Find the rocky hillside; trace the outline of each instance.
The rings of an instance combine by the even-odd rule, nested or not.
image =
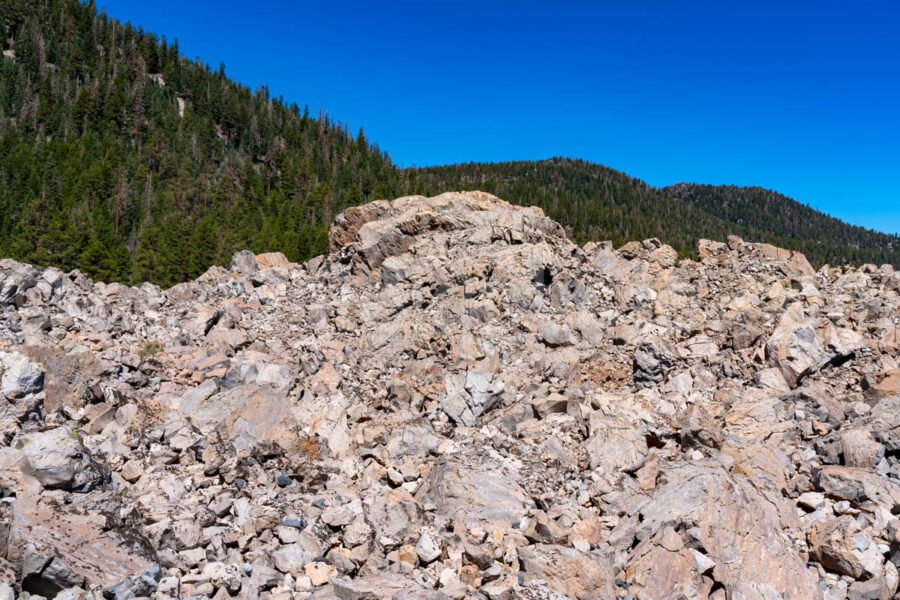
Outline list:
[[[307,259],[327,251],[327,226],[342,209],[376,198],[398,196],[397,172],[386,155],[367,140],[361,129],[357,135],[323,113],[315,115],[258,87],[255,91],[227,77],[224,64],[216,69],[182,56],[177,43],[105,15],[93,0],[0,0],[0,255],[65,270],[76,268],[103,281],[174,284],[196,277],[212,265],[226,263],[237,249],[279,250],[293,260]]]
[[[700,262],[678,260],[676,251],[652,239],[613,250],[607,243],[578,247],[538,208],[518,208],[485,193],[470,193],[372,203],[345,211],[331,228],[331,254],[298,266],[277,255],[236,254],[229,269],[214,267],[196,280],[164,290],[149,284],[133,288],[9,261],[0,261],[0,494],[0,598],[133,598],[527,598],[889,599],[897,592],[900,555],[900,277],[891,266],[813,270],[802,255],[736,239],[699,243]]]
[[[676,249],[681,256],[696,258],[697,240],[702,239],[725,239],[729,234],[803,252],[816,268],[825,264],[835,265],[890,264],[900,269],[900,236],[877,232],[843,222],[776,192],[760,188],[683,184],[658,189],[625,173],[583,160],[552,158],[547,160],[492,163],[471,163],[403,170],[402,184],[405,192],[428,195],[449,190],[485,190],[520,205],[541,207],[550,217],[561,223],[575,240],[612,240],[616,247],[633,240],[655,237]]]
[[[774,191],[759,187],[719,186],[682,183],[662,189],[670,196],[685,201],[706,212],[741,227],[747,236],[801,251],[808,257],[822,263],[837,264],[888,263],[900,268],[900,237],[850,225]]]
[[[494,163],[468,163],[444,166],[406,169],[404,173],[404,189],[409,193],[429,195],[448,190],[484,190],[522,206],[538,206],[567,229],[570,236],[582,241],[611,240],[617,247],[629,241],[653,237],[662,239],[683,255],[695,253],[697,240],[701,238],[722,239],[731,234],[741,234],[740,226],[710,214],[686,201],[667,194],[628,174],[591,162],[565,158],[553,158],[542,161],[521,161]]]

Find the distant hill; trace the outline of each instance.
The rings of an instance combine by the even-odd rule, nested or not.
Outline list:
[[[682,184],[663,189],[653,188],[642,181],[603,166],[580,160],[555,158],[536,162],[472,163],[405,170],[402,176],[405,192],[432,195],[441,191],[478,189],[493,193],[511,202],[541,206],[550,216],[564,224],[577,241],[609,239],[617,245],[629,240],[656,237],[673,246],[684,256],[693,256],[699,238],[723,240],[732,233],[751,241],[766,242],[804,252],[814,264],[872,263],[900,265],[900,238],[871,231],[844,223],[779,194],[758,188],[717,187]]]
[[[689,202],[699,209],[742,227],[746,237],[802,251],[812,262],[833,264],[890,263],[900,267],[900,236],[886,234],[851,225],[802,204],[777,192],[757,187],[717,186],[682,183],[662,189],[671,196]]]
[[[421,169],[397,169],[385,152],[332,119],[271,97],[266,87],[254,91],[227,78],[223,65],[216,69],[181,56],[178,45],[98,13],[95,4],[69,0],[0,0],[0,256],[68,270],[78,268],[96,279],[137,283],[148,280],[168,286],[195,277],[214,264],[226,264],[236,250],[282,251],[294,262],[327,252],[327,229],[333,217],[347,206],[408,193],[437,194],[446,190],[482,189],[519,204],[536,204],[566,226],[577,241],[610,239],[617,243],[656,236],[691,257],[698,238],[724,239],[729,233],[803,250],[814,263],[887,262],[900,266],[899,238],[852,227],[770,191],[680,184],[661,191],[625,174],[585,161],[558,158],[539,162],[476,163]]]
[[[571,236],[580,242],[588,240],[612,240],[617,246],[629,240],[659,237],[687,256],[694,251],[698,237],[722,239],[733,231],[730,224],[696,207],[691,203],[668,195],[624,173],[582,160],[555,158],[537,162],[525,161],[494,163],[471,163],[405,170],[403,182],[407,192],[429,195],[446,190],[480,190],[489,192],[516,204],[540,206],[554,219],[566,226]]]
[[[95,5],[74,0],[0,0],[0,254],[41,265],[81,269],[98,279],[169,284],[195,277],[214,263],[226,263],[235,250],[283,250],[292,261],[327,252],[327,226],[345,206],[397,194],[397,172],[385,153],[324,115],[310,116],[307,111],[273,98],[265,88],[253,91],[226,78],[223,66],[215,70],[181,56],[177,45],[98,13]]]

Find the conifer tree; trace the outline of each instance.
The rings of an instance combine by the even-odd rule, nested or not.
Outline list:
[[[296,106],[273,99],[265,86],[255,91],[228,80],[223,64],[215,71],[179,56],[179,46],[96,12],[96,4],[69,0],[0,0],[1,46],[16,53],[0,60],[0,254],[44,265],[78,268],[102,278],[138,283],[147,279],[167,286],[199,274],[215,262],[227,264],[233,252],[246,248],[284,252],[299,261],[325,249],[323,232],[336,210],[363,199],[358,181],[371,181],[389,196],[399,193],[397,169],[361,135],[354,138],[344,127],[324,119],[316,124]]]

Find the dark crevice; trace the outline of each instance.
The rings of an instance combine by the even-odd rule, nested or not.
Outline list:
[[[223,313],[221,311],[217,311],[214,315],[209,321],[206,325],[204,332],[204,336],[208,335],[212,328],[219,323]]]
[[[45,598],[54,598],[63,588],[51,580],[46,578],[39,574],[30,574],[23,579],[22,584],[22,591],[31,594],[42,596]]]
[[[648,448],[655,448],[659,449],[664,448],[665,444],[656,434],[652,432],[648,432],[645,436],[645,440]]]
[[[543,269],[539,270],[535,275],[533,279],[534,283],[542,285],[546,287],[550,286],[552,284],[553,278],[551,270],[549,266],[544,266]]]
[[[823,368],[829,368],[827,367],[835,368],[839,367],[854,359],[856,356],[855,352],[851,352],[845,355],[838,355],[829,360]]]

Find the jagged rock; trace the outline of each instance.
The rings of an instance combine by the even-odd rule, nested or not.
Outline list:
[[[286,269],[291,267],[291,264],[283,253],[279,252],[273,252],[255,255],[255,259],[256,265],[259,270],[266,270],[275,268],[280,269]]]
[[[549,346],[554,347],[558,346],[571,345],[573,342],[573,335],[570,329],[566,326],[553,323],[546,323],[540,331],[540,336],[542,341]]]
[[[660,382],[673,367],[674,359],[671,351],[659,339],[645,342],[634,352],[634,379],[636,383],[648,384]]]
[[[394,575],[373,575],[352,580],[340,579],[332,580],[335,595],[342,600],[410,600],[417,598],[432,600],[442,600],[447,597],[441,593],[424,589],[413,581]]]
[[[8,400],[14,400],[23,396],[39,392],[43,389],[44,371],[38,364],[32,362],[25,356],[17,352],[0,352],[0,392]]]
[[[900,369],[893,369],[882,374],[880,380],[869,388],[868,392],[876,401],[885,398],[896,396],[900,396]]]
[[[59,348],[48,346],[24,346],[21,350],[30,360],[42,366],[44,373],[44,408],[46,412],[51,413],[67,407],[79,409],[94,395],[91,389],[102,377],[104,369],[97,358],[89,351],[67,353]]]
[[[438,463],[431,471],[423,500],[433,505],[436,512],[449,520],[459,519],[474,526],[490,525],[509,529],[521,520],[531,502],[516,482],[516,474],[514,470],[500,463],[479,466],[452,461]]]
[[[519,556],[522,562],[525,584],[538,580],[543,581],[552,589],[563,594],[567,597],[581,599],[614,597],[614,575],[610,562],[604,557],[587,554],[572,548],[541,544],[536,544],[519,550]]]
[[[6,536],[0,545],[0,554],[14,565],[21,578],[18,583],[23,589],[49,596],[69,587],[87,585],[111,586],[131,577],[140,577],[154,565],[155,559],[152,552],[145,547],[140,532],[124,528],[105,530],[105,518],[99,515],[88,516],[66,511],[48,501],[38,498],[36,503],[24,498],[14,502]]]
[[[59,488],[85,492],[99,484],[104,475],[102,466],[91,459],[75,433],[64,428],[57,428],[45,432],[30,434],[21,439],[21,454],[20,467],[24,473],[35,478],[46,488]]]
[[[160,576],[160,570],[158,566],[153,565],[143,573],[135,576],[125,578],[114,584],[103,589],[103,596],[115,600],[130,600],[134,598],[146,597],[153,593],[158,587]]]
[[[13,594],[64,598],[332,598],[688,598],[800,599],[889,598],[897,592],[900,539],[900,395],[897,333],[900,329],[900,274],[875,266],[812,269],[800,254],[735,238],[700,244],[701,261],[682,260],[659,240],[576,245],[540,209],[518,207],[481,192],[453,192],[433,198],[414,196],[353,207],[337,217],[329,238],[332,254],[295,266],[282,255],[239,252],[229,264],[167,290],[91,282],[85,275],[0,261],[0,581],[10,581]]]
[[[416,552],[418,557],[422,562],[427,564],[439,558],[441,554],[441,547],[430,534],[424,533],[419,539],[416,544]]]
[[[792,303],[782,315],[777,327],[767,341],[766,348],[770,363],[780,369],[786,381],[792,388],[797,386],[802,379],[821,366],[825,358],[826,354],[816,334],[813,321],[805,315],[803,306],[799,303]]]
[[[293,449],[299,442],[293,415],[285,394],[269,386],[243,385],[204,398],[194,396],[186,397],[180,407],[186,418],[203,433],[216,432],[236,450],[246,450],[265,443],[279,444],[283,449]]]
[[[639,507],[640,518],[633,534],[636,539],[644,541],[635,548],[635,559],[657,546],[647,540],[663,534],[668,523],[678,523],[689,537],[684,545],[702,551],[714,564],[713,579],[734,593],[748,597],[766,597],[760,590],[790,591],[790,598],[816,598],[817,586],[800,557],[796,555],[789,537],[783,532],[778,515],[772,512],[770,500],[765,497],[746,479],[733,477],[720,467],[689,465],[674,466],[666,475],[667,484],[655,489],[651,501]],[[691,561],[684,559],[680,565],[674,565],[668,561],[637,561],[628,570],[630,582],[660,591],[660,583],[670,587],[679,581],[692,582],[698,576]]]
[[[272,556],[276,568],[281,572],[296,575],[302,572],[303,567],[316,556],[308,552],[297,544],[289,544],[279,548]]]
[[[857,468],[833,466],[826,466],[819,472],[817,482],[820,490],[833,497],[838,499],[856,503],[862,503],[869,502],[880,505],[891,511],[900,504],[900,483],[895,479],[888,478],[870,470]]]
[[[853,467],[866,467],[874,469],[883,460],[885,452],[884,447],[874,440],[870,431],[863,429],[854,429],[842,432],[840,437],[845,465]]]
[[[232,271],[246,275],[254,274],[259,268],[257,264],[256,257],[252,252],[246,250],[237,253],[233,256],[230,267]]]
[[[798,497],[798,504],[807,508],[810,510],[817,510],[826,505],[826,499],[824,494],[816,492],[805,492]]]
[[[877,544],[860,530],[859,525],[853,517],[843,516],[813,526],[809,534],[810,554],[812,559],[817,561],[828,570],[857,579],[863,578],[867,579],[881,575],[883,560]]]

